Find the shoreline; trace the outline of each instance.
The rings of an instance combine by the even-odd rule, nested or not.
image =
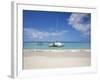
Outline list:
[[[58,50],[54,49],[23,49],[23,51],[32,51],[36,52],[34,51],[38,52],[42,51],[41,52],[43,51],[44,52],[48,51],[47,52],[49,51],[52,52],[61,52],[66,51],[70,51],[74,52],[75,50],[75,52],[80,51],[84,51],[91,52],[91,49],[56,49]]]

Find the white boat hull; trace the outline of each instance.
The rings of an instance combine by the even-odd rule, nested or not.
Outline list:
[[[49,44],[49,47],[63,47],[64,45],[63,44],[59,42],[57,42]]]

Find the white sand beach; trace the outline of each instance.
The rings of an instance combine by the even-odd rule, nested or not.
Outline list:
[[[74,49],[58,50],[36,50],[28,49],[24,49],[23,52],[23,57],[24,55],[23,60],[23,69],[35,69],[50,68],[60,68],[73,67],[88,66],[92,65],[91,64],[91,54],[90,49]]]

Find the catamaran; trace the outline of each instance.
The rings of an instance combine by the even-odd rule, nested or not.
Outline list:
[[[65,45],[63,43],[56,41],[51,43],[50,42],[49,47],[63,47]],[[58,20],[56,23],[56,28],[57,28],[58,24],[57,26]],[[56,29],[56,30],[57,30],[57,29]]]
[[[63,47],[65,45],[63,43],[59,42],[52,42],[54,43],[50,43],[49,46],[50,47]]]

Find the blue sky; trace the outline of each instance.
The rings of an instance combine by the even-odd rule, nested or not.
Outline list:
[[[42,41],[54,41],[75,42],[90,42],[90,36],[91,20],[91,14],[87,13],[81,13],[65,12],[59,12],[43,11],[35,11],[27,10],[23,10],[23,34],[24,42]]]

